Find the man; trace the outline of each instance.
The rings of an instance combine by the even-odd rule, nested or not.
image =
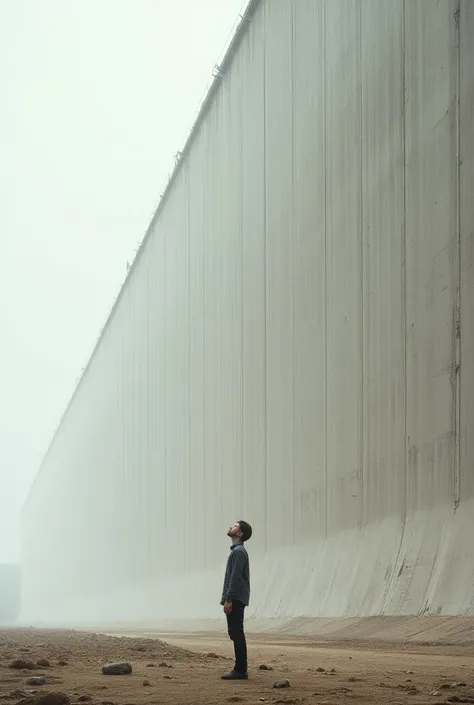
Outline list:
[[[221,603],[227,618],[228,634],[234,645],[235,659],[235,665],[232,673],[222,676],[222,680],[247,680],[247,650],[244,629],[244,615],[245,607],[249,605],[250,587],[249,558],[244,543],[252,536],[252,527],[246,522],[241,520],[228,530],[227,534],[232,541],[231,551],[227,562]]]

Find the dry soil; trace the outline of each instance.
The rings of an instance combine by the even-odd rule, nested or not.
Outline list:
[[[406,646],[401,645],[327,644],[315,643],[308,639],[289,637],[249,636],[250,678],[248,682],[222,682],[219,675],[231,669],[231,643],[222,634],[168,634],[156,639],[111,636],[70,631],[24,630],[0,630],[0,703],[14,705],[32,692],[62,691],[68,695],[73,705],[88,702],[95,705],[189,705],[239,703],[276,705],[280,704],[331,705],[351,702],[398,705],[428,703],[474,702],[474,647]],[[104,676],[101,672],[102,664],[123,660],[132,663],[133,673],[128,676]],[[12,661],[19,658],[35,662],[45,658],[52,666],[31,671],[14,670],[9,667]],[[37,688],[26,685],[26,678],[45,674],[48,684]],[[283,690],[273,689],[273,682],[288,678],[291,687]],[[273,670],[259,670],[260,665],[268,666]]]

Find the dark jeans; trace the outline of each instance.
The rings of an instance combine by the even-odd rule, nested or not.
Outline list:
[[[243,674],[247,673],[247,651],[246,640],[244,632],[244,617],[245,605],[239,601],[232,601],[232,612],[227,615],[228,634],[234,645],[235,659],[235,663],[234,670],[239,673]]]

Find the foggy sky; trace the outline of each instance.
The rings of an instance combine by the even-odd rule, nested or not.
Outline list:
[[[19,560],[19,511],[31,482],[125,276],[127,260],[131,261],[163,190],[168,175],[196,115],[196,109],[243,4],[241,0],[0,0],[0,511],[0,562]]]

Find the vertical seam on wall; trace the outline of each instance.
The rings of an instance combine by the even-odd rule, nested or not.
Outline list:
[[[120,434],[121,438],[120,448],[121,446],[121,453],[119,469],[121,481],[119,482],[120,492],[119,497],[120,503],[120,507],[124,508],[126,501],[126,455],[125,430],[126,413],[125,392],[123,380],[125,375],[122,372],[125,366],[125,355],[124,351],[125,345],[125,335],[122,327],[120,339],[119,370],[120,370],[119,379],[119,416],[121,423]]]
[[[191,301],[191,268],[190,263],[191,259],[190,255],[191,251],[191,183],[189,157],[186,165],[187,181],[187,301],[188,361],[188,431],[187,435],[188,477],[188,486],[187,511],[188,521],[191,514],[191,501],[192,493],[191,470],[191,430],[192,424],[191,401]],[[189,542],[186,542],[188,559],[188,569],[192,564]],[[195,550],[192,546],[193,555]]]
[[[151,383],[152,376],[151,369],[151,361],[153,357],[151,353],[152,340],[151,329],[151,307],[153,299],[152,294],[152,289],[151,268],[150,261],[153,247],[149,247],[151,251],[147,263],[147,368],[147,383],[146,387],[147,399],[147,421],[146,423],[147,439],[146,486],[147,490],[146,495],[146,527],[147,535],[146,539],[147,569],[147,579],[152,579],[151,571],[153,563],[151,546],[152,528],[150,524],[150,520],[152,507],[151,475],[152,467],[152,434],[151,430],[153,387]]]
[[[295,277],[296,255],[296,226],[295,189],[295,158],[294,127],[294,117],[295,107],[294,100],[296,92],[294,87],[295,79],[295,59],[294,55],[295,45],[295,1],[291,5],[290,35],[291,45],[290,57],[291,61],[291,158],[292,218],[292,277],[291,281],[292,285],[292,317],[291,321],[292,333],[291,338],[292,352],[292,459],[293,463],[292,474],[292,533],[293,545],[295,545],[296,514],[295,509],[295,493],[296,466],[295,462],[296,456],[295,428],[296,430],[295,417]]]
[[[136,345],[137,337],[135,292],[132,288],[131,294],[132,330],[131,355],[132,360],[133,380],[131,387],[131,404],[132,408],[131,421],[132,430],[131,437],[131,450],[130,455],[129,470],[131,481],[131,487],[132,501],[130,504],[130,533],[136,536],[136,521],[134,507],[137,507],[137,479],[133,469],[139,462],[137,456],[137,380],[140,376],[137,367],[137,356]],[[133,579],[136,580],[137,564],[137,552],[134,553],[131,559]]]
[[[359,51],[358,64],[360,85],[359,96],[359,129],[360,172],[359,176],[360,180],[359,188],[360,210],[360,272],[361,278],[360,282],[361,288],[360,296],[361,314],[361,323],[360,327],[361,335],[360,345],[361,365],[361,387],[360,410],[361,415],[360,434],[360,491],[361,495],[359,525],[362,526],[364,518],[364,458],[365,460],[364,445],[365,422],[364,415],[365,411],[364,396],[365,375],[364,372],[364,337],[365,331],[364,320],[365,316],[364,307],[364,205],[363,196],[364,198],[363,180],[363,84],[362,61],[363,52],[362,31],[362,2],[359,5]]]
[[[241,437],[240,478],[240,501],[247,516],[247,510],[245,496],[246,491],[244,473],[245,433],[244,408],[244,336],[244,288],[245,284],[244,269],[244,240],[243,215],[244,211],[243,204],[243,113],[242,66],[241,59],[239,59],[240,64],[239,99],[239,103],[240,109],[238,114],[239,122],[239,143],[238,154],[240,174],[239,185],[239,197],[240,209],[239,214],[240,236],[240,273],[241,277],[240,306],[240,349],[241,353],[240,376],[240,427]],[[249,44],[251,47],[253,38],[252,25],[247,30],[251,40]]]
[[[202,449],[203,475],[203,481],[202,486],[204,490],[203,495],[203,508],[206,517],[207,515],[206,499],[207,475],[206,468],[207,450],[206,446],[207,410],[206,400],[208,395],[206,368],[206,299],[205,295],[206,289],[205,264],[206,256],[206,233],[208,224],[206,223],[207,209],[205,205],[204,192],[204,179],[201,177],[199,187],[200,207],[202,223],[202,255],[201,259],[202,267],[201,275],[202,279],[201,305],[202,309],[202,348],[201,352],[202,358]],[[207,152],[209,155],[209,127],[206,123],[206,139],[205,143]],[[202,563],[206,568],[206,549],[204,545],[202,558],[201,559]],[[207,166],[206,173],[207,178],[209,166]]]
[[[328,164],[327,159],[327,18],[326,16],[327,4],[326,0],[323,4],[323,40],[324,52],[323,89],[324,111],[324,331],[324,353],[325,387],[324,397],[325,411],[325,513],[325,537],[327,537],[328,531],[328,357],[327,350],[328,346],[327,305],[327,168]]]
[[[461,111],[460,107],[461,91],[461,62],[460,1],[458,0],[455,12],[455,69],[456,73],[455,88],[456,92],[455,99],[455,120],[456,150],[455,187],[456,209],[456,292],[454,330],[456,349],[455,372],[455,426],[454,430],[455,438],[454,478],[454,503],[453,510],[455,511],[459,505],[461,492],[461,457],[460,434],[461,410],[461,377],[462,373],[461,360],[461,280],[462,276],[461,259],[461,132]]]
[[[164,462],[164,471],[163,475],[164,479],[164,529],[165,537],[167,534],[167,463],[168,459],[167,452],[167,369],[166,341],[167,343],[167,318],[166,314],[167,306],[167,293],[166,278],[167,264],[166,231],[163,234],[163,295],[164,303],[163,312],[164,344],[163,356],[164,360]],[[168,553],[166,552],[165,568],[168,568]]]
[[[403,299],[402,314],[402,323],[404,347],[404,368],[403,372],[404,380],[404,469],[403,518],[404,525],[406,520],[407,510],[408,475],[408,414],[407,404],[408,382],[408,358],[407,335],[407,190],[406,173],[407,165],[406,132],[406,112],[407,98],[406,75],[406,5],[405,0],[403,0],[402,7],[402,133],[403,155],[403,235],[402,242],[403,264],[403,270],[402,295]]]
[[[227,431],[229,427],[229,421],[228,417],[230,401],[225,383],[227,358],[224,338],[225,332],[224,320],[227,320],[224,303],[227,299],[224,294],[225,266],[225,257],[227,252],[224,243],[224,235],[220,235],[224,228],[224,213],[228,203],[222,204],[226,196],[225,191],[220,198],[215,199],[214,216],[214,229],[213,238],[214,252],[218,255],[216,268],[218,285],[215,293],[217,304],[216,323],[217,329],[214,333],[214,341],[217,351],[217,357],[216,394],[213,406],[213,424],[221,423],[221,431],[214,443],[216,451],[212,467],[214,483],[219,499],[216,503],[216,514],[219,524],[224,522],[225,516],[223,490],[224,484],[219,466],[224,456],[223,450],[228,442]],[[228,136],[225,130],[226,126],[224,116],[222,80],[221,87],[215,98],[216,114],[216,121],[213,139],[216,145],[217,157],[217,167],[214,173],[214,177],[220,185],[226,177],[225,170],[226,158],[230,158],[228,152],[223,157]],[[214,180],[213,192],[217,192],[216,184]],[[228,73],[225,86],[228,86]],[[212,557],[209,564],[212,565]]]
[[[266,553],[268,546],[267,536],[268,508],[268,417],[267,412],[268,402],[267,398],[268,378],[267,344],[268,328],[267,305],[267,145],[266,122],[267,118],[266,73],[266,36],[267,4],[263,3],[262,19],[263,29],[263,146],[263,191],[264,195],[263,224],[264,231],[263,236],[263,276],[264,284],[263,288],[264,320],[264,372],[263,376],[264,382],[264,426],[263,430],[264,438],[264,473],[265,477],[264,506],[264,547]]]

